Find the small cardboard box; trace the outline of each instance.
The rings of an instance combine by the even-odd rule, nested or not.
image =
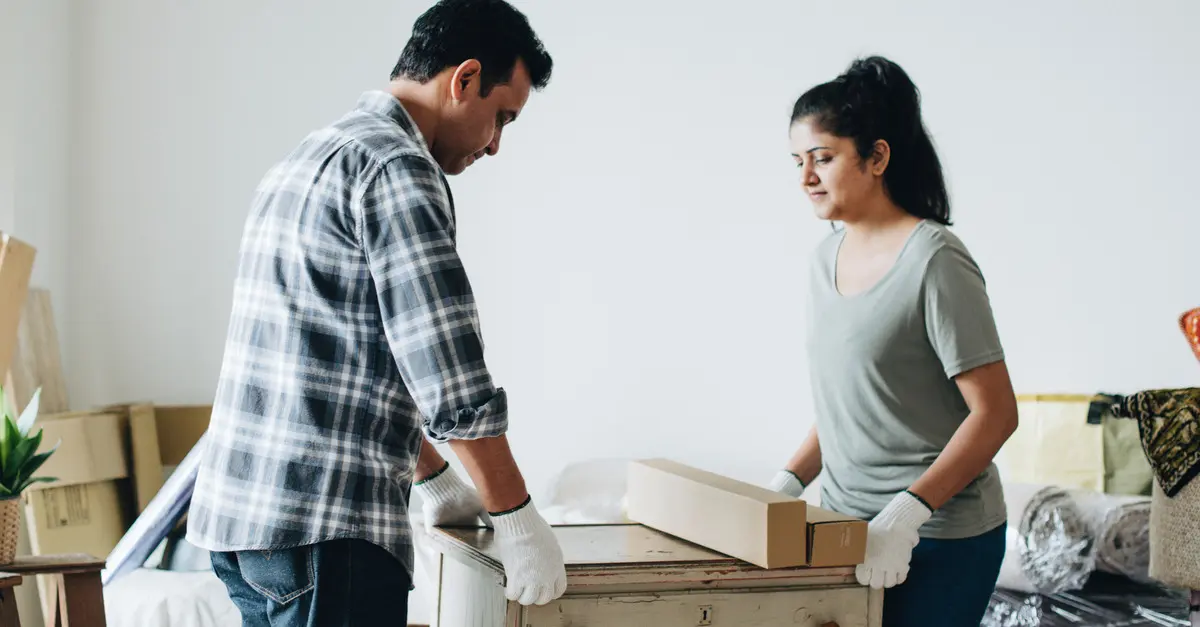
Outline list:
[[[630,462],[627,498],[628,517],[638,523],[764,568],[780,568],[806,565],[808,560],[805,531],[807,503],[762,487],[736,480],[665,459],[650,459]]]
[[[807,509],[807,528],[808,564],[813,567],[855,566],[865,561],[868,526],[866,521],[809,505]]]
[[[83,553],[105,558],[122,537],[131,521],[127,514],[129,505],[128,482],[119,479],[38,490],[29,494],[26,516],[34,554]]]

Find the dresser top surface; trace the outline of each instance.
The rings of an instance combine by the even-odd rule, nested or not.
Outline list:
[[[703,563],[729,567],[744,563],[735,559],[638,524],[599,524],[595,525],[564,525],[552,527],[563,550],[567,567],[635,565],[660,565],[684,563]],[[500,556],[490,528],[437,528],[433,535],[445,549],[461,551],[477,559],[481,557],[499,564]],[[756,568],[746,563],[746,568]]]

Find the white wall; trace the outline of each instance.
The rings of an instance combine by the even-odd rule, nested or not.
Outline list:
[[[806,87],[836,75],[857,53],[882,52],[904,64],[924,91],[927,118],[947,167],[961,233],[985,269],[1016,383],[1021,391],[1129,391],[1151,386],[1195,385],[1200,373],[1175,324],[1180,312],[1197,304],[1195,235],[1200,229],[1190,176],[1200,165],[1194,104],[1200,96],[1192,65],[1200,46],[1190,29],[1200,15],[1196,3],[1028,2],[981,10],[950,1],[920,5],[771,2],[716,3],[520,1],[558,62],[554,79],[507,135],[500,155],[454,181],[460,214],[461,249],[479,296],[491,366],[512,395],[512,443],[536,493],[572,459],[620,454],[665,455],[762,482],[798,443],[811,419],[802,337],[806,255],[828,227],[813,220],[787,153],[786,122],[792,100]],[[307,132],[349,109],[361,90],[382,85],[424,1],[300,2],[109,0],[78,3],[76,140],[69,266],[71,388],[76,406],[142,397],[162,402],[210,402],[221,355],[240,229],[256,180]]]
[[[60,331],[70,327],[70,299],[67,292],[68,260],[67,237],[70,206],[70,146],[73,117],[71,21],[73,10],[70,0],[0,0],[0,131],[0,229],[33,245],[37,250],[31,281],[34,286],[50,289]],[[26,624],[39,624],[43,618],[36,594],[37,587],[30,583],[15,590],[19,611]],[[18,550],[23,554],[29,551],[27,530],[22,526]],[[69,378],[73,368],[68,359],[62,363]],[[68,340],[61,338],[65,349]]]
[[[67,246],[68,214],[71,210],[70,144],[75,105],[72,87],[71,2],[67,0],[17,0],[22,27],[18,39],[16,96],[18,115],[14,134],[13,159],[15,184],[13,233],[38,249],[32,277],[33,285],[51,290],[58,326],[69,326],[70,297],[67,292],[69,251]]]
[[[0,231],[10,232],[14,223],[13,210],[14,183],[13,172],[13,152],[16,104],[16,90],[5,89],[0,92]],[[15,85],[17,70],[16,53],[17,25],[16,21],[17,7],[16,3],[0,2],[0,85]]]
[[[62,327],[67,310],[67,217],[70,206],[70,145],[73,103],[70,85],[71,73],[71,3],[67,0],[6,0],[0,3],[0,79],[5,87],[0,93],[0,229],[30,243],[38,249],[32,279],[33,284],[51,290]]]

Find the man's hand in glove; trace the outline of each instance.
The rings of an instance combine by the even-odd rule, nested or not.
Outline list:
[[[424,480],[414,484],[414,489],[421,498],[424,521],[427,531],[434,527],[450,525],[473,525],[482,519],[484,524],[490,525],[490,520],[477,491],[463,482],[447,462],[442,469]]]
[[[511,511],[492,514],[496,542],[505,571],[506,579],[506,598],[524,605],[543,605],[563,595],[567,585],[563,552],[550,526],[527,498],[524,503]]]

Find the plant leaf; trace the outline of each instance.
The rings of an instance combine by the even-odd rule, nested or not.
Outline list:
[[[4,438],[2,443],[0,443],[0,467],[8,468],[9,459],[13,450],[18,443],[21,437],[14,422],[11,417],[6,415],[4,421]]]
[[[33,483],[58,481],[58,478],[54,477],[34,477],[23,482],[16,491],[17,494],[21,493]]]
[[[43,432],[40,428],[33,437],[21,439],[13,451],[7,463],[0,474],[5,482],[12,484],[28,477],[32,473],[25,467],[30,458],[37,452],[42,440]]]
[[[22,477],[24,466],[36,449],[31,448],[34,443],[32,439],[24,438],[19,441],[10,454],[7,462],[0,473],[0,477],[5,483],[12,484],[19,481]]]
[[[38,415],[40,403],[40,395],[41,389],[39,386],[35,391],[19,418],[18,425],[19,430],[22,435],[27,435],[32,427]]]
[[[13,492],[9,490],[9,488],[2,484],[0,484],[0,497],[6,497],[13,496]]]
[[[22,470],[20,479],[29,478],[38,470],[57,448],[57,443],[54,448],[45,452],[33,456]]]

